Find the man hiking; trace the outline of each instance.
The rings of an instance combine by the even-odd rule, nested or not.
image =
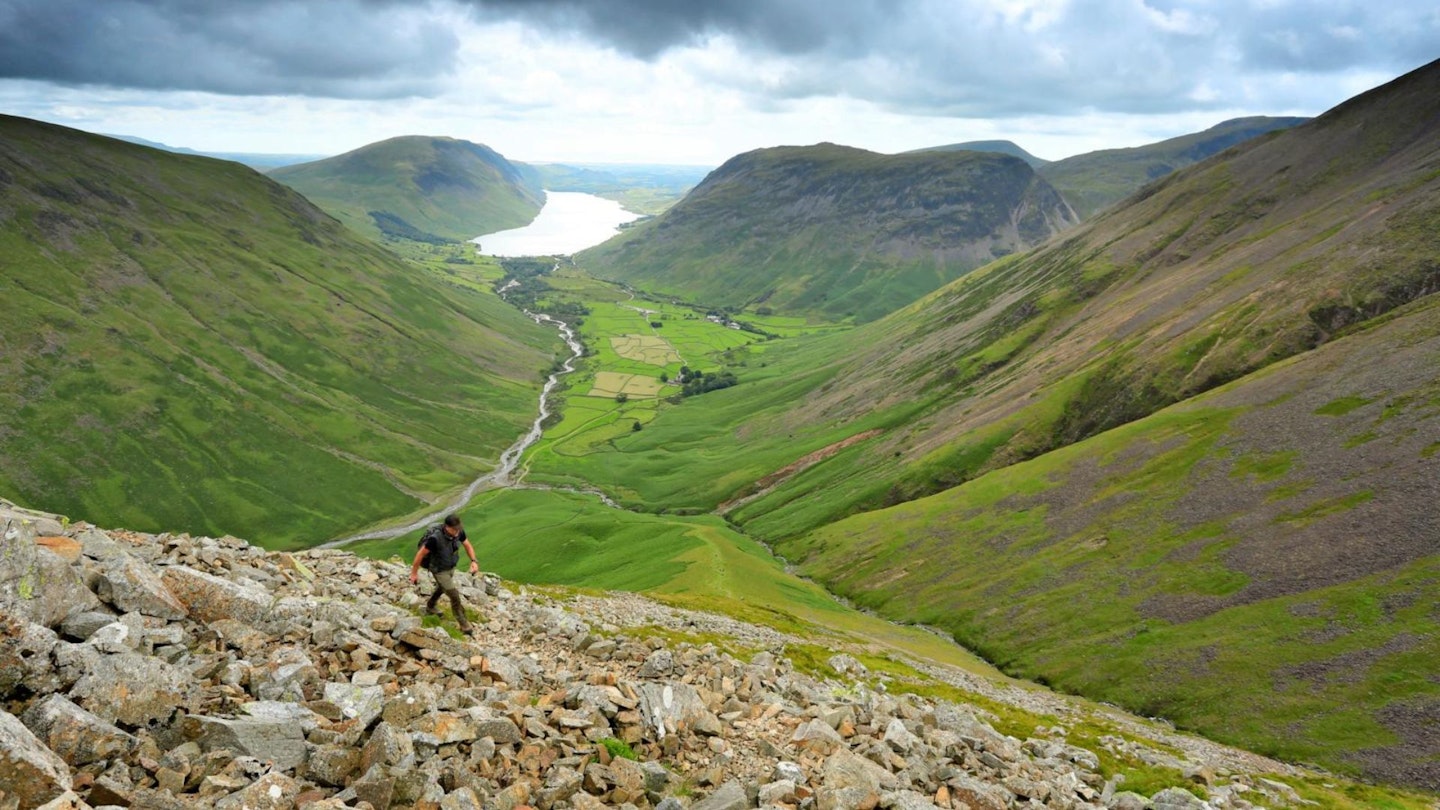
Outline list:
[[[472,630],[458,590],[454,583],[454,571],[458,558],[459,547],[463,545],[470,559],[469,572],[473,575],[479,571],[475,552],[468,539],[458,515],[450,514],[443,521],[427,530],[419,543],[412,567],[410,578],[412,583],[419,583],[419,569],[423,566],[433,574],[437,586],[427,601],[425,613],[439,615],[437,605],[442,592],[448,597],[460,631],[468,635]]]

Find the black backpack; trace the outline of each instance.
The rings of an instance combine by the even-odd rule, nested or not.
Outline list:
[[[425,546],[426,542],[433,537],[436,541],[437,547],[440,542],[444,540],[442,528],[442,524],[437,524],[428,528],[421,536],[417,542],[417,551],[421,548]],[[440,555],[433,550],[422,562],[422,566],[427,570],[435,570],[433,564]]]

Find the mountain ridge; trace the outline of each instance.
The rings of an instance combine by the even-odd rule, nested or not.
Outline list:
[[[1019,158],[978,152],[920,153],[892,156],[831,144],[756,150],[730,159],[666,213],[576,257],[599,275],[675,293],[682,286],[712,306],[759,306],[867,320],[875,318],[1000,255],[1033,244],[1074,223],[1074,215],[1054,191]]]

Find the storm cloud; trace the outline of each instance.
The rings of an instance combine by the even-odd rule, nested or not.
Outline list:
[[[1357,71],[1393,75],[1440,56],[1440,9],[1432,3],[1191,0],[601,0],[254,0],[242,3],[193,0],[0,0],[0,78],[30,79],[63,85],[201,91],[230,95],[286,95],[357,99],[440,96],[456,71],[487,69],[482,46],[478,64],[464,64],[461,32],[483,31],[485,25],[517,23],[541,35],[562,35],[645,62],[682,57],[688,50],[725,48],[736,57],[727,63],[701,60],[685,66],[702,81],[742,91],[756,109],[817,97],[854,98],[911,114],[948,116],[1057,115],[1096,110],[1145,114],[1273,102],[1255,88],[1295,75],[1314,77]]]

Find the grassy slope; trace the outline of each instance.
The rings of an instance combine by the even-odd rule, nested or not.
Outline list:
[[[1302,118],[1252,117],[1226,121],[1206,130],[1139,147],[1096,151],[1037,166],[1039,173],[1055,187],[1082,217],[1088,217],[1127,197],[1145,185],[1176,170],[1193,164],[1254,137],[1299,125],[1309,119]]]
[[[742,384],[661,412],[642,432],[612,441],[588,459],[628,497],[653,508],[709,509],[805,454],[876,426],[885,430],[794,476],[763,496],[728,511],[746,530],[816,556],[814,570],[844,587],[844,577],[866,571],[865,587],[880,587],[887,576],[908,577],[926,531],[918,527],[877,544],[873,562],[848,547],[853,536],[837,528],[813,548],[806,534],[845,517],[978,479],[1004,495],[1017,461],[1058,464],[1066,447],[1325,344],[1358,322],[1373,322],[1437,290],[1440,222],[1440,154],[1435,136],[1438,70],[1432,66],[1344,105],[1310,125],[1256,142],[1158,183],[1146,195],[1029,255],[996,263],[888,319],[842,336],[775,346],[740,360]],[[1264,701],[1274,667],[1248,682],[1237,709],[1213,691],[1183,699],[1195,682],[1177,677],[1171,691],[1144,666],[1102,668],[1105,675],[1075,674],[1083,647],[1044,661],[1046,645],[995,627],[987,651],[1030,672],[1088,687],[1118,677],[1113,693],[1135,705],[1154,705],[1213,730],[1254,708],[1256,720],[1234,734],[1258,745],[1411,781],[1357,750],[1399,743],[1378,721],[1360,725],[1351,737],[1335,728],[1378,708],[1373,701],[1329,724],[1300,722],[1297,740],[1285,743],[1274,737],[1301,701],[1276,707]],[[1375,494],[1290,483],[1274,497],[1287,510],[1248,528],[1250,543],[1280,527],[1304,529],[1313,546],[1345,538],[1344,514],[1376,517],[1363,504],[1404,505],[1404,531],[1424,537],[1434,499],[1413,476],[1416,463],[1433,464],[1425,380],[1373,394],[1407,413],[1386,441],[1406,445],[1413,485],[1393,485],[1381,468],[1365,468]],[[1391,592],[1405,596],[1433,548],[1373,535],[1379,567],[1357,566],[1351,557],[1308,556],[1293,544],[1275,547],[1277,564],[1305,572],[1290,598],[1329,599],[1325,587],[1373,604]],[[1101,559],[1078,568],[995,566],[995,572],[1017,576],[977,595],[975,609],[1003,609],[1034,597],[1034,622],[1073,631],[1071,592],[1039,595],[1048,575],[1118,589]],[[1200,486],[1182,453],[1167,485],[1131,501],[1126,544],[1168,552],[1175,526],[1155,517],[1183,481],[1222,508],[1230,488]],[[1219,477],[1269,497],[1263,477],[1335,451],[1333,434],[1284,429],[1295,446],[1259,451]],[[1401,360],[1395,349],[1413,338],[1384,331],[1354,337],[1381,371],[1410,362],[1433,379],[1434,355]],[[1197,572],[1199,596],[1229,597],[1269,571],[1236,570],[1207,557]],[[1373,673],[1413,689],[1427,682],[1410,663],[1433,650],[1400,631],[1395,655]],[[964,578],[969,561],[951,559],[926,568],[927,583],[905,580],[938,600]],[[1363,611],[1338,619],[1339,633],[1354,625],[1356,650],[1391,632]],[[1251,662],[1253,649],[1219,635],[1200,652]],[[1160,624],[1192,608],[1182,587],[1178,606],[1161,598],[1146,607]],[[1159,658],[1172,661],[1188,635],[1154,634]],[[1369,453],[1382,446],[1360,428],[1339,439]],[[1099,496],[1078,478],[1062,487],[1080,504]],[[1186,525],[1184,543],[1204,545],[1215,527]],[[997,519],[1042,521],[1045,509],[1029,515],[991,508]],[[1430,622],[1418,608],[1403,617],[1422,635]],[[1320,706],[1352,696],[1310,687]],[[1229,606],[1274,621],[1259,601]],[[1332,410],[1345,407],[1350,393],[1336,390]],[[1415,704],[1407,717],[1426,717],[1428,704]],[[1188,426],[1170,440],[1194,444]],[[1319,577],[1354,570],[1346,583]],[[1123,620],[1132,605],[1105,608]],[[870,517],[878,526],[898,510]],[[982,519],[973,530],[996,531]]]
[[[533,220],[543,204],[543,194],[535,170],[513,164],[488,147],[450,138],[406,136],[375,143],[336,157],[272,170],[269,176],[292,187],[355,230],[376,238],[382,234],[370,211],[388,212],[422,233],[453,240],[467,240],[482,234],[522,226]]]
[[[237,164],[170,154],[22,119],[0,118],[0,250],[5,270],[0,282],[10,306],[0,337],[0,370],[7,382],[0,394],[0,494],[91,521],[140,529],[243,534],[271,545],[307,544],[419,505],[418,499],[452,489],[492,463],[532,416],[539,369],[546,365],[555,338],[494,297],[475,266],[442,264],[425,270],[355,236],[292,191]]]
[[[776,310],[817,314],[829,319],[871,320],[909,302],[989,260],[1032,245],[1074,221],[1067,206],[1023,161],[1007,156],[970,152],[881,155],[852,148],[824,145],[761,150],[733,158],[663,215],[580,255],[581,265],[594,273],[716,306],[766,305]]]
[[[1429,596],[1440,579],[1440,536],[1434,508],[1440,469],[1440,302],[1431,297],[1382,324],[1155,415],[922,500],[837,522],[777,548],[846,596],[890,616],[942,626],[1013,673],[1175,721],[1220,739],[1281,757],[1362,771],[1374,777],[1440,789],[1433,763],[1440,750],[1422,729],[1440,708],[1440,619]]]

